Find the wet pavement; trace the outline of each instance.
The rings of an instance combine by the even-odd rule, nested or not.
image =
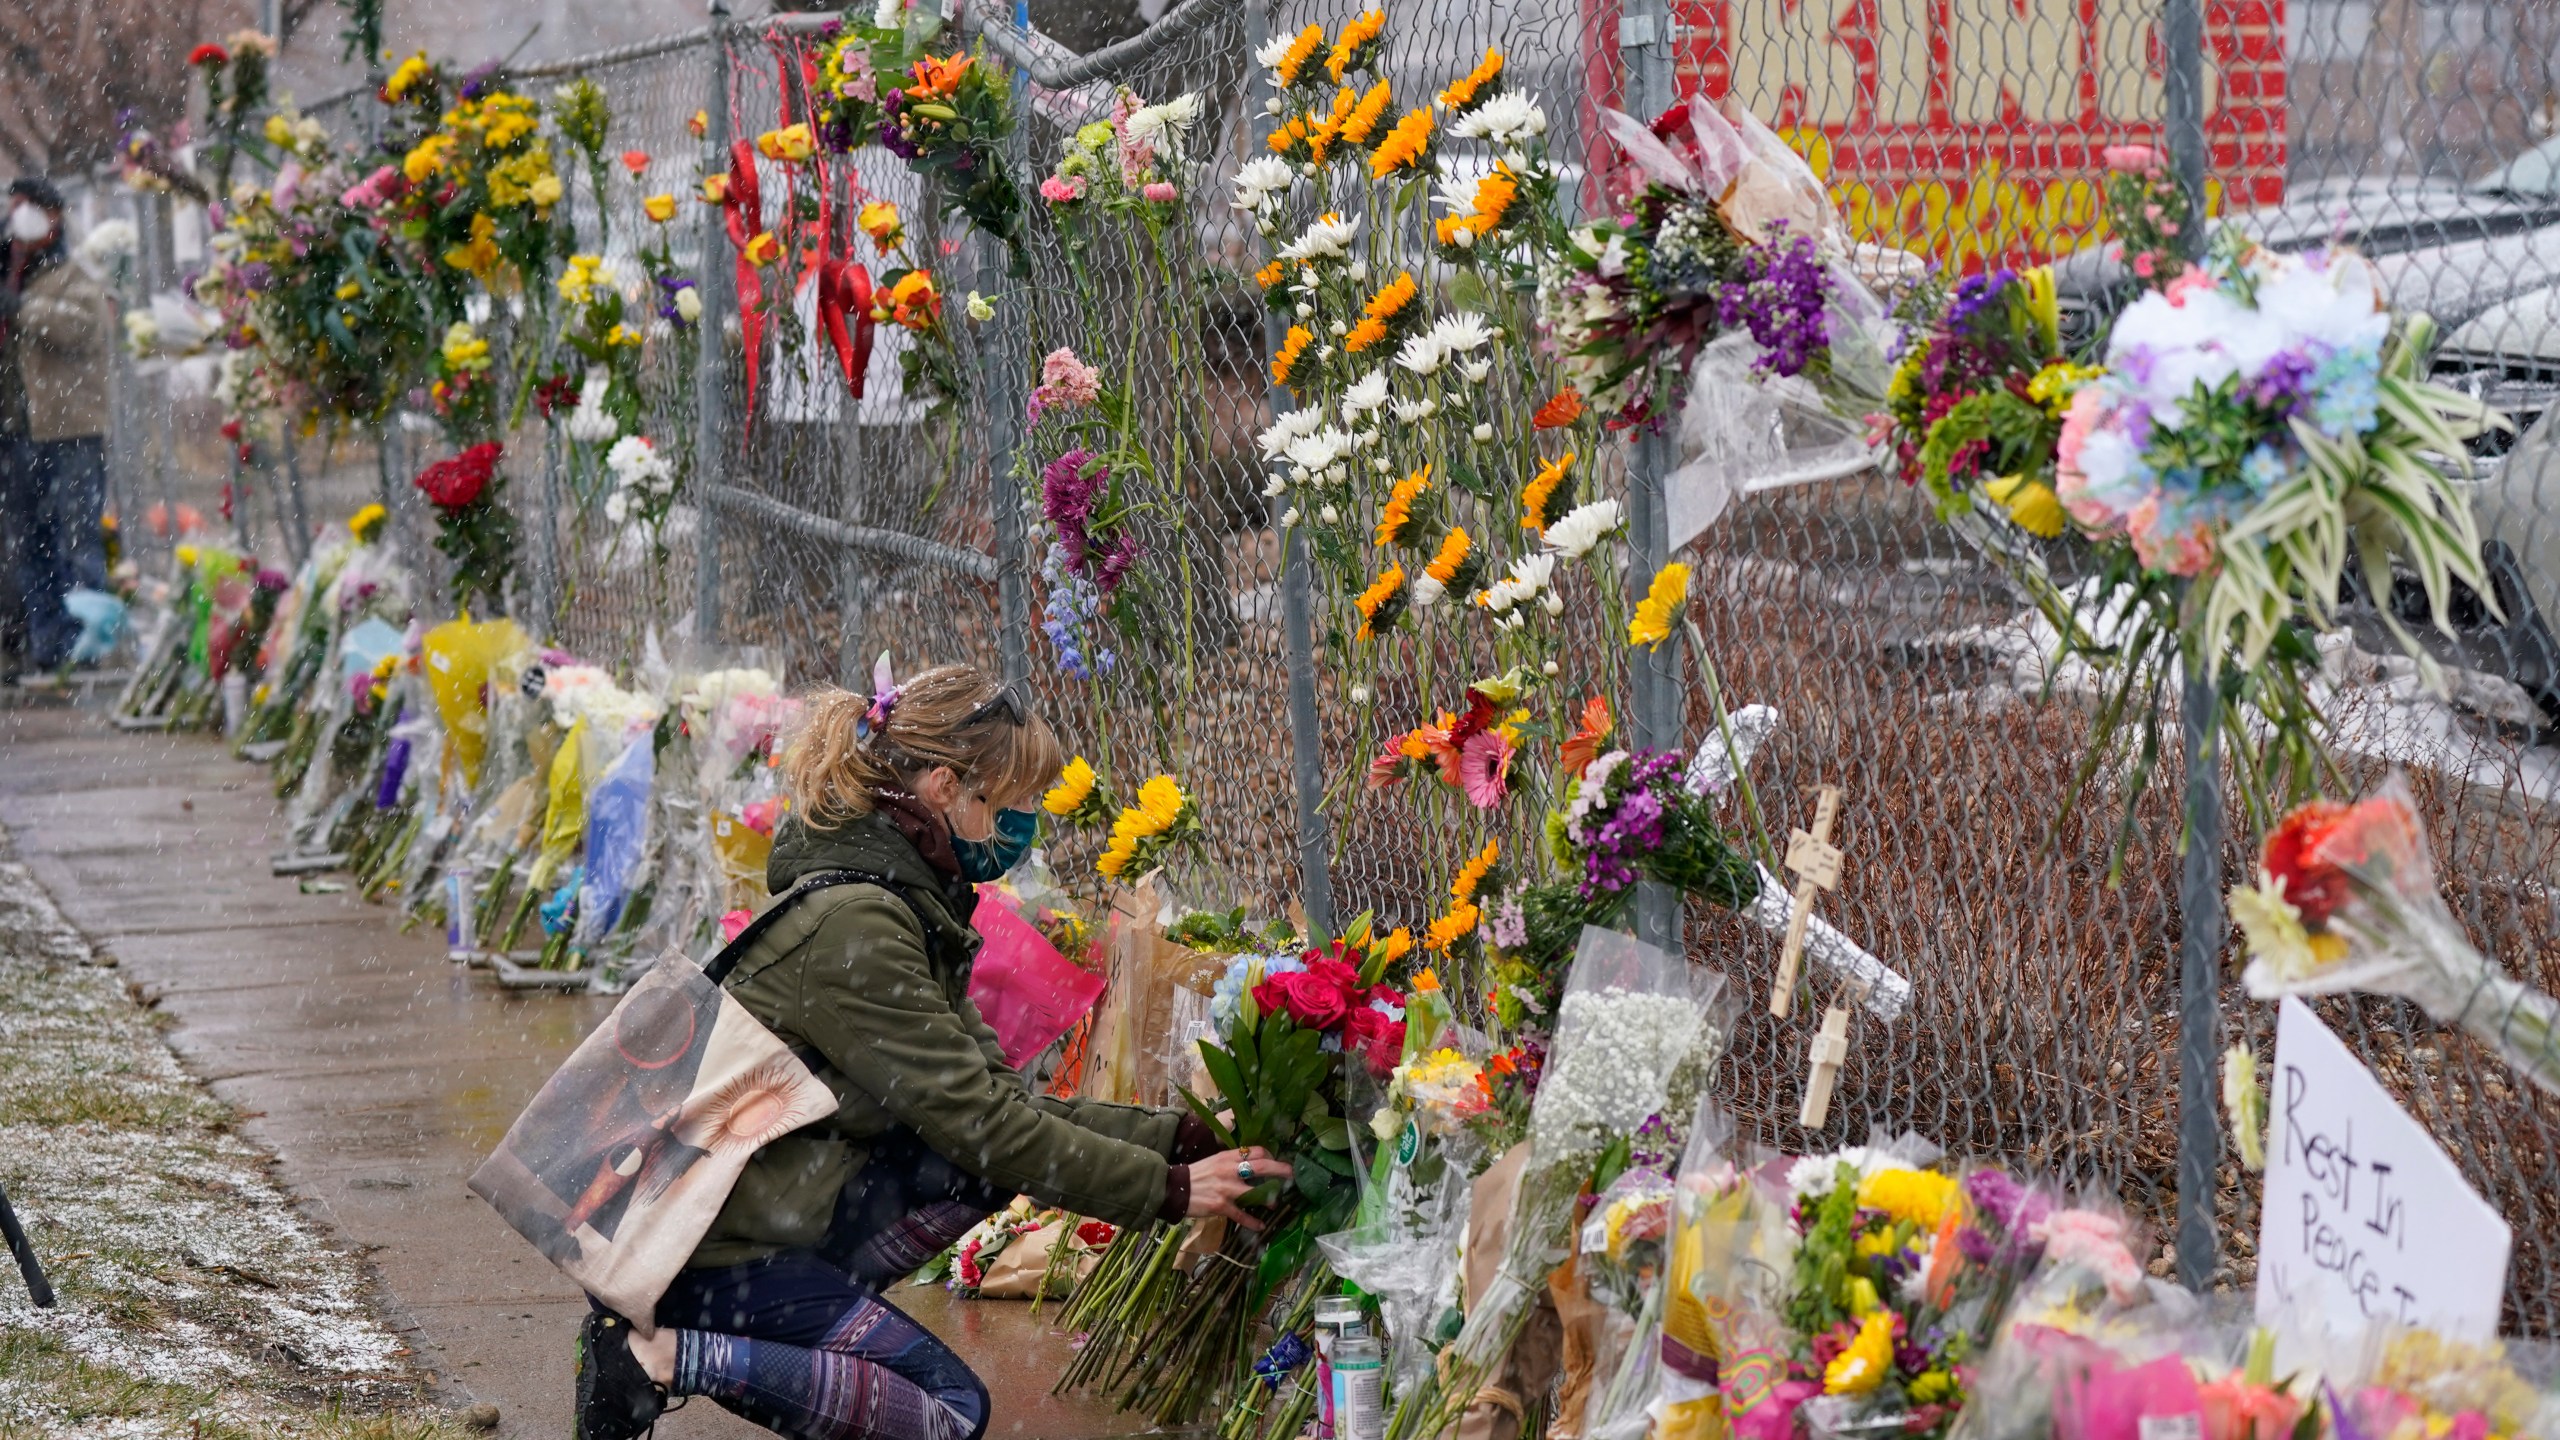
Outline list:
[[[579,1294],[463,1186],[532,1092],[612,1003],[608,999],[514,994],[445,958],[441,937],[399,934],[388,911],[346,894],[307,894],[268,868],[284,831],[265,768],[239,762],[210,738],[117,733],[92,712],[38,699],[0,712],[0,814],[19,855],[64,911],[174,1023],[170,1041],[189,1070],[244,1114],[246,1136],[278,1158],[278,1179],[377,1272],[390,1319],[458,1404],[494,1403],[503,1436],[555,1437],[569,1434],[572,1336],[583,1305]],[[1049,1396],[1069,1342],[1016,1302],[967,1302],[902,1285],[889,1297],[950,1343],[986,1381],[995,1401],[991,1436],[1073,1440],[1125,1434],[1135,1427],[1095,1402]],[[659,1425],[666,1440],[765,1435],[706,1402],[696,1402]]]

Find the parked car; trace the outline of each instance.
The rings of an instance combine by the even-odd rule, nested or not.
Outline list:
[[[2290,186],[2285,201],[2211,221],[2216,231],[2230,225],[2271,248],[2289,252],[2346,243],[2377,262],[2395,305],[2425,310],[2451,328],[2514,296],[2560,282],[2560,137],[2554,137],[2467,183],[2388,177],[2363,177]],[[2096,335],[2105,320],[2136,294],[2137,284],[2125,266],[2095,245],[2063,258],[2055,266],[2066,340],[2081,344]]]

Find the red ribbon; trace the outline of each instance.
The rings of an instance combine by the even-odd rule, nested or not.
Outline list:
[[[747,423],[752,426],[759,384],[761,351],[764,329],[762,283],[759,268],[747,260],[744,250],[755,235],[763,232],[763,211],[753,143],[741,137],[733,141],[728,186],[724,203],[726,229],[738,254],[735,263],[736,283],[746,370]]]

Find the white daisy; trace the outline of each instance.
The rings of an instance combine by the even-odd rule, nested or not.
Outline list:
[[[1471,352],[1491,342],[1494,332],[1479,313],[1469,311],[1455,311],[1436,320],[1428,333],[1430,339],[1440,348],[1444,357]]]
[[[1469,384],[1478,385],[1485,383],[1489,376],[1492,366],[1492,361],[1483,359],[1462,361],[1458,369]]]
[[[1547,132],[1547,117],[1532,99],[1516,92],[1504,91],[1487,100],[1477,109],[1456,122],[1451,133],[1461,137],[1483,139],[1496,146],[1505,147],[1515,146]]]
[[[1320,410],[1307,409],[1291,411],[1280,416],[1258,436],[1258,443],[1265,460],[1276,462],[1286,457],[1293,441],[1313,434],[1324,426],[1324,416]]]
[[[1294,33],[1283,30],[1272,35],[1255,53],[1254,58],[1257,65],[1266,68],[1275,68],[1288,53],[1297,38]]]
[[[1410,601],[1415,608],[1428,608],[1436,605],[1445,593],[1445,588],[1440,581],[1426,574],[1411,582]]]
[[[1602,540],[1619,529],[1622,518],[1618,501],[1602,499],[1590,502],[1576,508],[1547,529],[1545,538],[1548,551],[1570,558],[1580,558],[1586,555]]]
[[[1447,357],[1440,338],[1439,328],[1436,324],[1431,331],[1409,338],[1400,349],[1396,358],[1398,365],[1413,373],[1426,376],[1436,373],[1443,365]]]
[[[1233,208],[1239,211],[1256,211],[1273,199],[1286,193],[1295,180],[1287,163],[1275,157],[1265,156],[1249,161],[1240,169],[1235,182]]]
[[[1313,221],[1302,235],[1280,251],[1280,258],[1291,260],[1339,259],[1348,254],[1348,248],[1356,235],[1359,223],[1356,219],[1346,220],[1337,215],[1328,214]]]
[[[1350,437],[1342,431],[1327,426],[1292,440],[1287,447],[1287,457],[1293,464],[1310,472],[1322,472],[1334,466],[1351,453]]]
[[[1410,424],[1427,419],[1437,411],[1437,403],[1428,397],[1414,401],[1394,401],[1390,408],[1398,421]]]
[[[1380,367],[1371,371],[1352,384],[1344,393],[1341,403],[1341,410],[1346,423],[1354,422],[1380,409],[1387,402],[1388,372]]]

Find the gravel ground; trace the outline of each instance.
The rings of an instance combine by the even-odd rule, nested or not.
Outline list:
[[[50,1436],[230,1438],[236,1436],[393,1437],[439,1440],[475,1433],[427,1396],[401,1339],[372,1307],[358,1259],[333,1248],[268,1175],[267,1158],[232,1132],[229,1109],[184,1074],[159,1032],[158,1019],[99,958],[22,866],[0,859],[0,1176],[61,1296],[57,1309],[36,1310],[10,1268],[0,1267],[0,1440]]]

